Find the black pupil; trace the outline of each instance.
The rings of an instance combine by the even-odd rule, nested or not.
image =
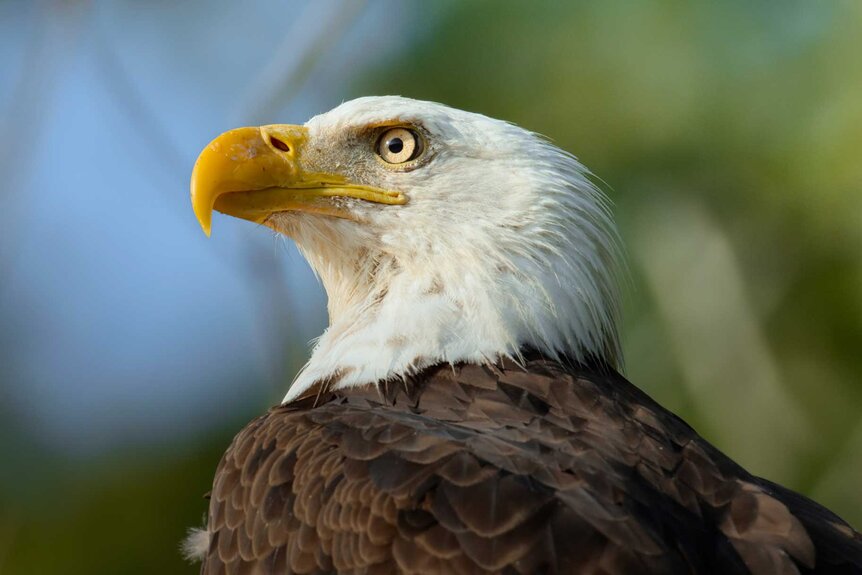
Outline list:
[[[387,148],[391,153],[396,154],[400,153],[404,147],[403,142],[401,138],[396,137],[391,139],[387,143]]]

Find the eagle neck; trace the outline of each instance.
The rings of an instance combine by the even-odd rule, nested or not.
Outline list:
[[[375,383],[399,377],[409,377],[428,367],[442,363],[487,363],[518,353],[517,333],[501,302],[500,283],[475,270],[467,274],[464,267],[441,266],[420,258],[415,259],[357,250],[349,267],[345,261],[339,270],[330,265],[316,269],[328,294],[330,324],[319,340],[308,363],[298,376],[285,398],[288,402],[319,383],[331,390]],[[314,257],[308,259],[314,267]]]

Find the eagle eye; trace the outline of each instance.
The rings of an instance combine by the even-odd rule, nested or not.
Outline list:
[[[392,164],[401,164],[417,158],[422,153],[422,145],[421,140],[416,133],[406,128],[398,127],[386,130],[379,138],[377,146],[377,154],[386,162]]]

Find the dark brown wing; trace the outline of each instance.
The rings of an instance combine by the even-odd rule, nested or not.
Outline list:
[[[698,437],[690,428],[615,373],[592,370],[565,370],[556,363],[536,358],[523,369],[507,362],[495,367],[462,366],[432,368],[413,380],[310,398],[271,410],[241,430],[219,464],[213,487],[208,526],[210,542],[202,573],[750,573],[861,572],[862,538],[819,505],[750,475]]]

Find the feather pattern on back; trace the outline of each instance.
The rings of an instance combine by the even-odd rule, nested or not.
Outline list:
[[[314,389],[294,403],[273,408],[242,430],[222,459],[214,481],[208,526],[209,542],[201,573],[715,573],[858,573],[862,568],[862,537],[829,511],[801,496],[750,475],[608,367],[564,366],[531,353],[524,369],[505,359],[497,365],[436,366],[404,381],[333,391]]]

